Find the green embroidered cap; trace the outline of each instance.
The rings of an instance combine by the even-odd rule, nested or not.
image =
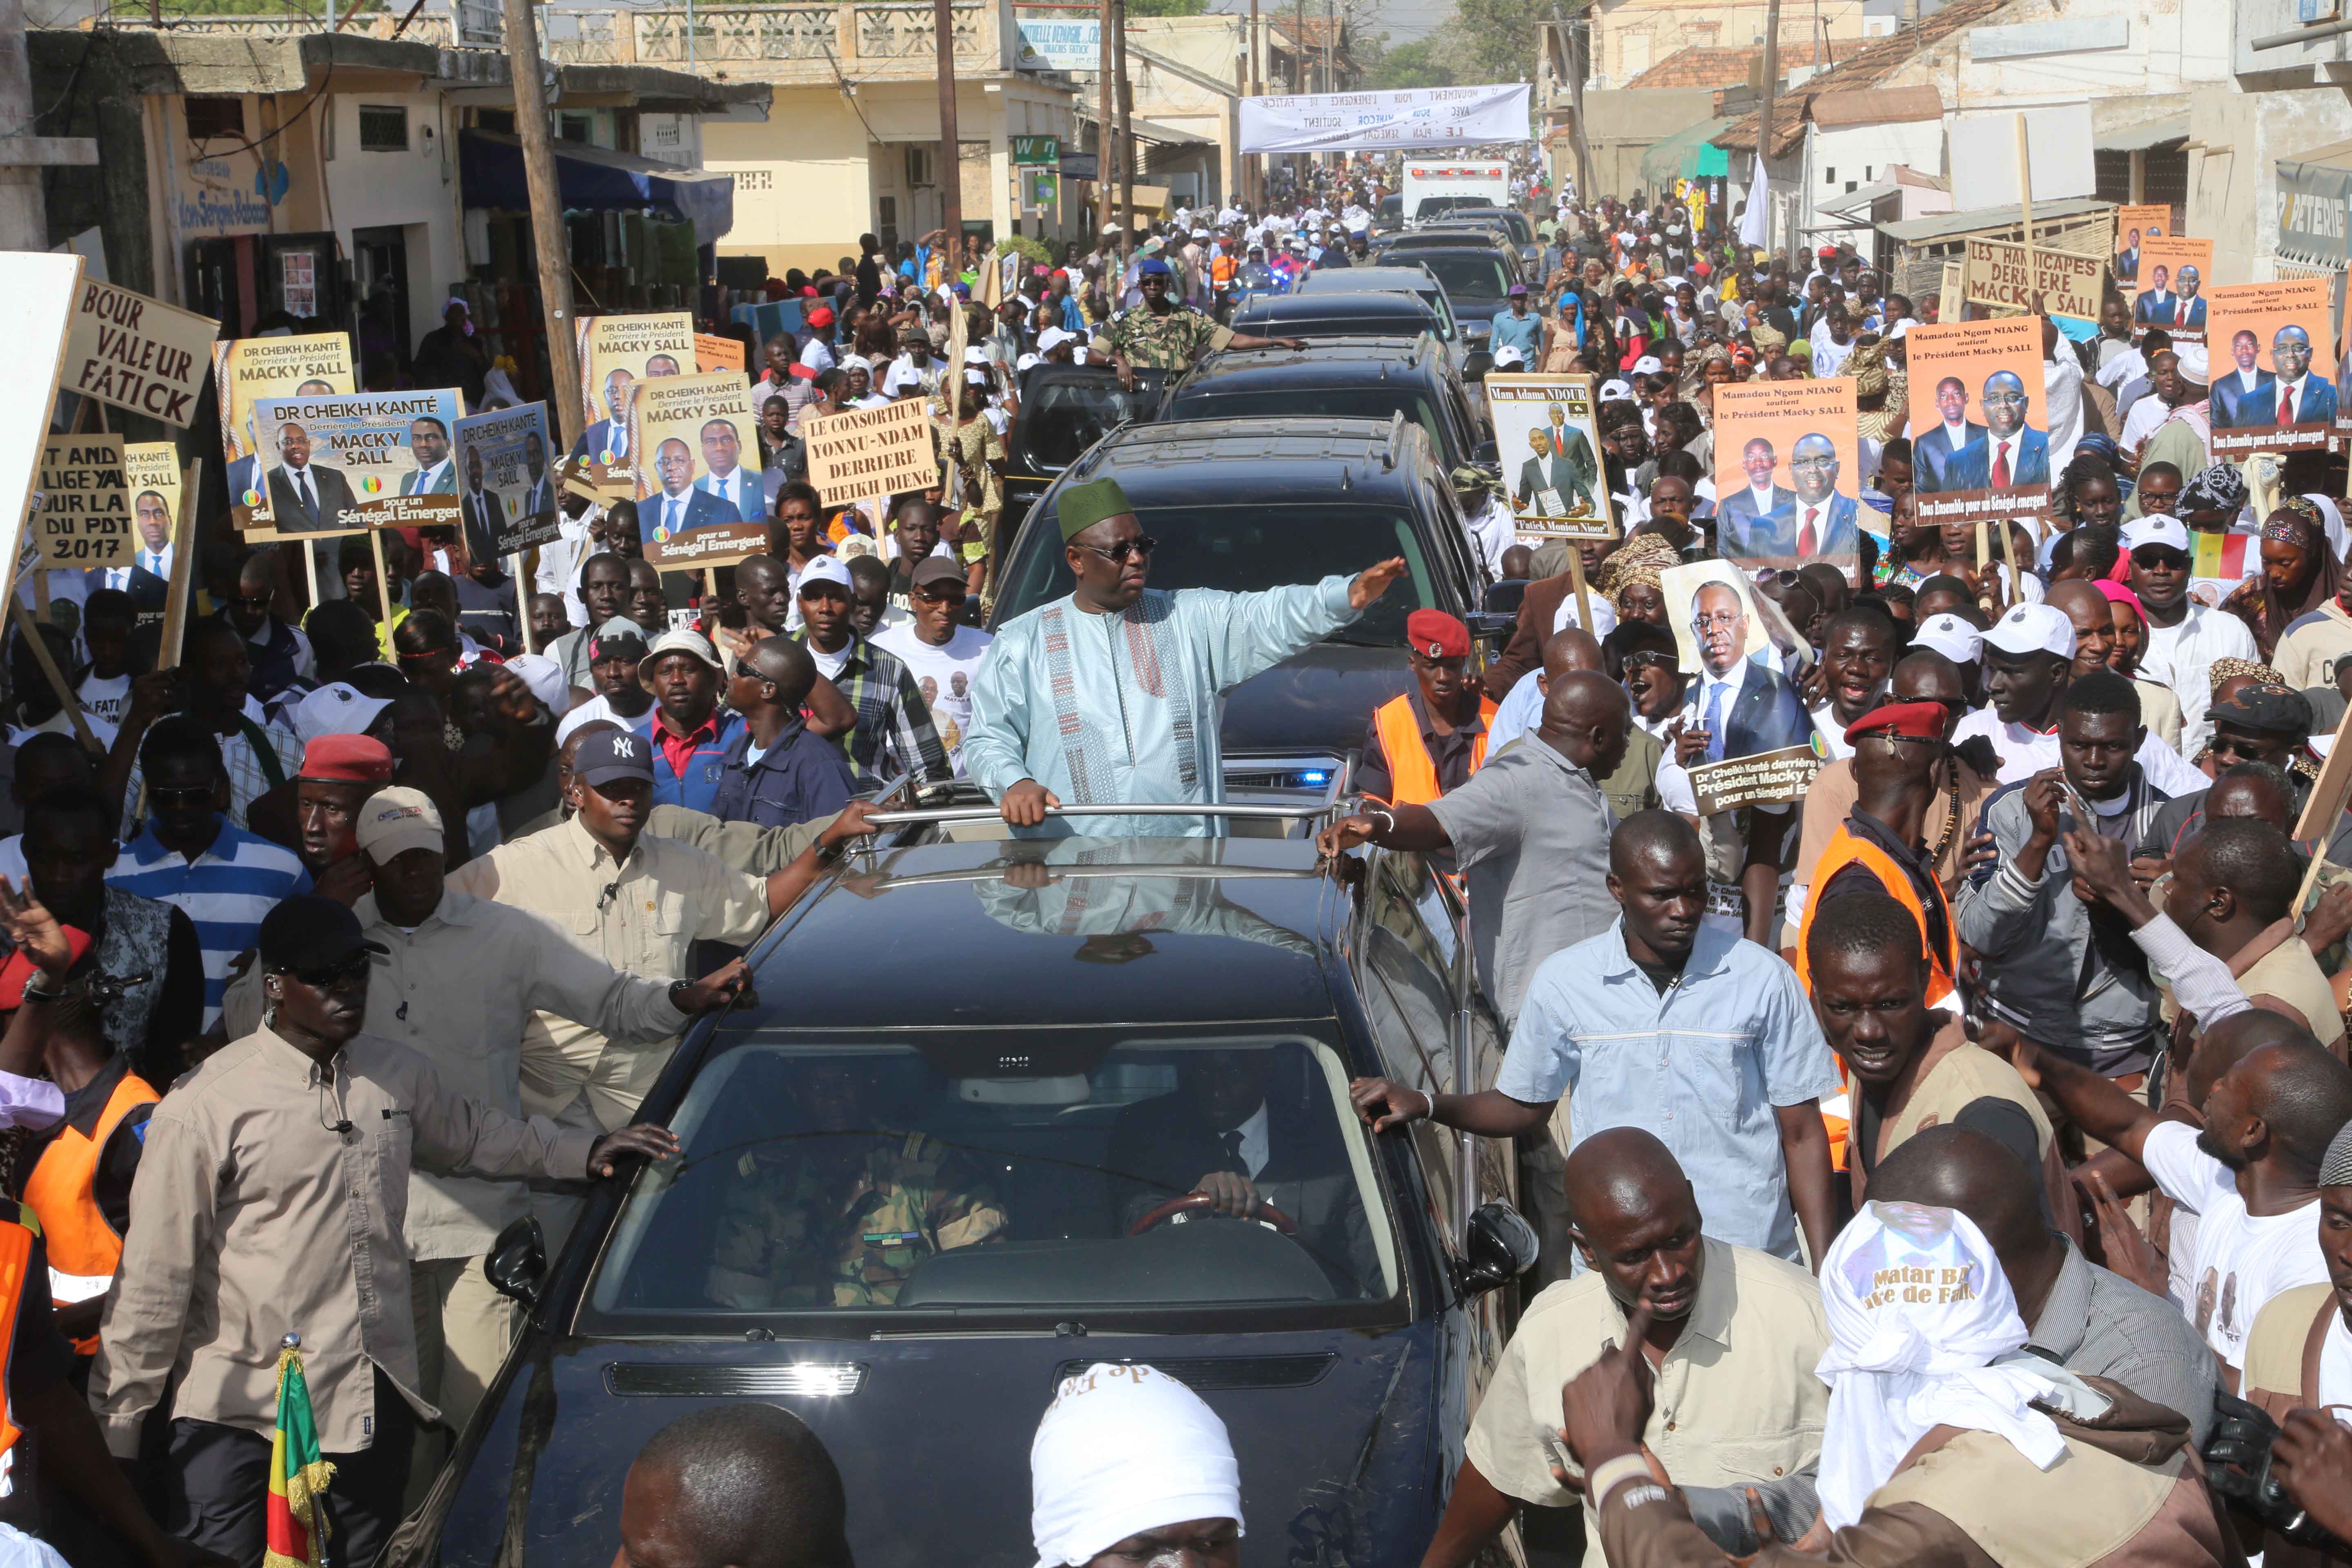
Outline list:
[[[1123,489],[1115,479],[1106,478],[1066,489],[1059,500],[1057,512],[1060,533],[1066,544],[1087,529],[1108,518],[1131,513],[1133,509]]]

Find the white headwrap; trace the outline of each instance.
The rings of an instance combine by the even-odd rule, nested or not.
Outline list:
[[[1039,1568],[1066,1568],[1087,1563],[1111,1546],[1139,1531],[1193,1520],[1242,1517],[1237,1466],[1223,1423],[1191,1388],[1150,1366],[1097,1363],[1063,1381],[1036,1433],[1032,1450],[1033,1531]]]
[[[1818,1475],[1823,1519],[1832,1531],[1850,1526],[1920,1438],[1938,1425],[1992,1433],[2008,1440],[2042,1470],[2051,1468],[2064,1454],[2064,1441],[2052,1417],[2032,1408],[2035,1402],[2091,1417],[2108,1407],[2103,1396],[2055,1364],[2022,1351],[2028,1332],[1995,1252],[1970,1219],[1956,1210],[1871,1201],[1840,1236],[1824,1259],[1820,1278],[1832,1342],[1816,1372],[1831,1389]]]

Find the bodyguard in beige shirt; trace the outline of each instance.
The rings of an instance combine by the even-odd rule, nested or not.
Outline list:
[[[411,1165],[500,1177],[606,1173],[628,1152],[669,1157],[677,1141],[664,1129],[634,1126],[603,1137],[514,1117],[457,1094],[415,1051],[362,1032],[376,947],[346,906],[314,895],[286,900],[261,922],[257,947],[268,1021],[211,1057],[155,1107],[132,1194],[123,1258],[103,1316],[89,1396],[114,1454],[135,1458],[146,1417],[169,1394],[172,1420],[164,1484],[175,1531],[238,1561],[260,1560],[278,1349],[287,1333],[299,1334],[321,1443],[339,1472],[331,1496],[342,1561],[365,1568],[399,1517],[415,1422],[437,1414],[419,1391],[405,1226]]]
[[[1587,1271],[1544,1289],[1524,1313],[1473,1420],[1454,1491],[1421,1568],[1463,1568],[1498,1535],[1519,1501],[1557,1508],[1584,1502],[1587,1568],[1605,1568],[1591,1501],[1559,1433],[1561,1386],[1622,1339],[1632,1306],[1647,1302],[1654,1315],[1644,1349],[1655,1379],[1656,1399],[1642,1443],[1679,1486],[1730,1487],[1783,1478],[1816,1462],[1829,1394],[1813,1371],[1830,1339],[1817,1284],[1804,1269],[1764,1253],[1705,1237],[1695,1194],[1671,1152],[1650,1132],[1623,1127],[1590,1137],[1569,1157],[1565,1179],[1572,1233]]]
[[[378,791],[354,813],[357,852],[373,888],[353,906],[364,933],[380,949],[369,991],[366,1032],[416,1049],[455,1093],[520,1117],[521,1058],[535,1010],[593,1026],[630,1045],[673,1039],[689,1017],[722,1005],[739,991],[746,973],[739,962],[700,982],[627,973],[577,948],[541,917],[446,888],[443,822],[431,799],[419,790],[396,786]],[[530,1212],[525,1183],[416,1171],[410,1175],[407,1233],[422,1393],[453,1432],[463,1427],[484,1394],[511,1340],[517,1304],[491,1288],[479,1265],[501,1228]],[[238,1037],[261,1026],[262,977],[252,971],[231,985],[223,1007],[229,1035]]]
[[[687,973],[693,943],[703,939],[747,946],[807,888],[848,838],[868,831],[856,802],[793,864],[764,879],[734,870],[711,855],[645,831],[652,808],[653,773],[650,742],[631,731],[613,730],[590,733],[575,753],[563,789],[571,821],[501,846],[447,875],[450,889],[530,911],[548,921],[576,947],[613,968],[647,976]],[[676,1047],[675,1036],[645,1045],[617,1040],[597,1025],[541,1010],[526,1033],[521,1058],[521,1105],[528,1113],[556,1116],[564,1125],[615,1127],[633,1116]]]

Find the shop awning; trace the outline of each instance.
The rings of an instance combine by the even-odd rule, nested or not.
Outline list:
[[[1215,138],[1203,134],[1129,115],[1129,129],[1136,139],[1166,146],[1203,146],[1215,144]],[[1074,118],[1082,123],[1098,123],[1092,113],[1083,110],[1075,111]]]
[[[2189,114],[2183,112],[2095,135],[2094,145],[2096,150],[2121,152],[2143,151],[2171,142],[2185,140],[2189,133]]]
[[[573,142],[559,142],[555,146],[560,203],[566,211],[648,211],[693,224],[698,247],[710,245],[726,236],[732,226],[733,174],[688,169],[628,153]],[[520,140],[510,134],[467,129],[459,133],[464,206],[527,212],[530,203]]]
[[[1703,121],[1654,144],[1643,154],[1639,167],[1640,177],[1646,187],[1669,186],[1676,177],[1695,177],[1726,172],[1725,168],[1714,168],[1693,163],[1694,153],[1714,153],[1717,163],[1723,159],[1722,150],[1706,147],[1710,139],[1731,122],[1726,119],[1717,118]]]
[[[2280,226],[2274,250],[2281,258],[2313,268],[2343,269],[2352,250],[2347,245],[2347,216],[2352,216],[2352,141],[2319,146],[2276,161],[2280,205]]]

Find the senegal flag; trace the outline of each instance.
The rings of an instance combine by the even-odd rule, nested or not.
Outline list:
[[[298,1347],[290,1345],[282,1350],[278,1367],[278,1408],[267,1500],[267,1543],[264,1568],[322,1568],[326,1524],[320,1504],[333,1474],[333,1467],[323,1458]]]

